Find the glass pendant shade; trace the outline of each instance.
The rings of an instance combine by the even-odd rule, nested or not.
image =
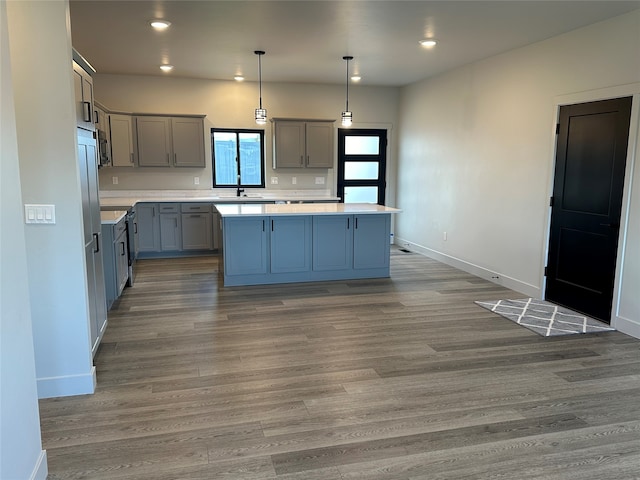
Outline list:
[[[348,127],[352,125],[352,112],[350,111],[343,111],[341,117],[342,122],[342,126]]]
[[[265,125],[267,122],[267,113],[266,109],[260,108],[256,109],[255,110],[255,120],[256,124],[261,125]]]

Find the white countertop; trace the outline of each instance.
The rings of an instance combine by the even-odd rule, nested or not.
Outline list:
[[[340,200],[338,197],[330,197],[322,195],[317,195],[295,196],[291,197],[282,195],[274,196],[266,196],[247,195],[246,197],[207,195],[186,197],[159,195],[160,196],[122,197],[100,197],[100,206],[126,209],[131,208],[137,203],[150,202],[175,202],[186,203],[190,202],[219,203],[256,202],[289,202],[293,203],[306,202],[336,202]]]
[[[118,210],[112,210],[108,211],[100,211],[101,221],[102,224],[116,224],[120,222],[126,215],[128,211]]]
[[[229,194],[220,194],[204,191],[192,191],[187,194],[179,191],[158,192],[146,191],[137,194],[130,192],[124,192],[119,196],[112,191],[100,192],[100,201],[101,207],[109,207],[127,209],[132,208],[136,203],[147,202],[176,202],[185,203],[190,202],[221,203],[254,202],[258,203],[263,202],[300,202],[323,201],[334,202],[339,201],[338,197],[331,196],[324,194],[309,193],[309,194],[300,193],[288,194],[284,193],[272,194],[261,194],[249,193],[240,197]]]
[[[351,214],[369,214],[400,213],[400,209],[373,204],[365,203],[354,203],[350,204],[336,203],[272,204],[221,204],[215,203],[214,205],[222,217],[249,216],[299,215],[328,215]]]

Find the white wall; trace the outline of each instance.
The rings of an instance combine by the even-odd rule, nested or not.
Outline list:
[[[76,141],[71,45],[68,6],[66,1],[7,2],[7,8],[21,182],[23,203],[56,205],[56,225],[26,225],[25,230],[26,250],[38,389],[39,397],[93,393],[95,381],[95,372],[92,364],[82,223],[82,211]]]
[[[410,244],[414,249],[487,278],[498,275],[499,282],[528,295],[541,296],[548,227],[548,201],[551,190],[554,160],[554,130],[559,96],[640,82],[640,15],[637,11],[469,65],[446,74],[411,85],[402,90],[400,104],[397,205],[405,211],[396,220],[396,241]],[[623,282],[621,288],[620,314],[640,326],[640,305],[632,292],[639,292],[640,238],[638,219],[640,212],[640,195],[637,191],[640,165],[630,156],[635,180],[629,214],[632,221],[621,230],[628,246],[625,254]],[[613,324],[630,332],[630,326],[623,327],[614,314]],[[625,92],[640,93],[632,84]]]
[[[143,113],[183,114],[205,114],[205,152],[207,163],[206,169],[118,168],[102,168],[100,172],[100,189],[134,190],[139,189],[212,189],[210,131],[211,127],[228,128],[257,128],[253,116],[258,103],[258,84],[250,82],[218,81],[167,77],[108,75],[98,73],[95,78],[95,97],[110,110]],[[263,82],[263,105],[268,111],[269,118],[336,119],[336,128],[340,127],[339,118],[345,103],[345,87],[337,85],[277,84]],[[354,113],[354,128],[392,128],[397,124],[398,88],[350,86],[350,107]],[[266,189],[278,190],[318,189],[314,177],[323,176],[326,183],[321,189],[334,187],[334,169],[272,169],[272,125],[270,121],[265,128],[266,148]],[[390,136],[390,157],[395,156],[396,140],[392,132]],[[279,185],[271,185],[269,178],[278,176]],[[194,186],[193,176],[200,176],[200,186]],[[118,185],[111,184],[113,175],[118,176]],[[386,197],[393,199],[394,192],[390,188]],[[297,185],[290,183],[293,176],[297,178]]]
[[[25,235],[23,223],[14,102],[8,39],[7,16],[4,2],[0,2],[0,216],[0,384],[0,478],[7,480],[45,479],[47,475],[46,453],[41,447],[31,315],[29,304]]]

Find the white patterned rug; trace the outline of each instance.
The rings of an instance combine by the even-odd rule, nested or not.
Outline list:
[[[615,329],[606,324],[581,314],[539,299],[525,298],[525,299],[481,301],[474,301],[478,305],[517,323],[543,336],[551,336],[609,331],[615,331]]]

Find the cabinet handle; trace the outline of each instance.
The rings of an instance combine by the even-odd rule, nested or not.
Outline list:
[[[199,218],[202,216],[199,214],[191,214],[190,217],[193,218]]]
[[[93,236],[95,240],[95,245],[94,253],[96,253],[100,252],[100,248],[99,235],[98,233],[93,233]]]
[[[303,155],[301,155],[300,158],[300,165],[303,165],[304,159]]]
[[[271,230],[273,233],[274,229],[274,221],[272,218],[271,223]]]
[[[177,153],[174,153],[174,165],[177,165]]]
[[[94,110],[94,123],[99,123],[99,118],[98,111],[96,110]]]
[[[156,216],[155,206],[153,207],[152,208],[152,216]]]
[[[354,222],[355,220],[355,229],[358,229],[358,217],[355,217]]]
[[[134,227],[134,234],[137,234],[138,233],[138,229],[137,222],[135,222],[133,223]]]
[[[89,102],[82,102],[84,111],[83,112],[84,117],[83,120],[85,122],[90,122],[92,121],[91,116],[92,116],[91,111],[91,103]]]
[[[351,228],[350,227],[350,219],[351,218],[347,217],[347,229]]]
[[[121,256],[124,256],[125,254],[125,244],[124,242],[120,242],[121,246]]]
[[[262,220],[262,230],[264,233],[265,229],[265,222],[266,221]]]
[[[310,157],[311,156],[307,155],[307,161],[306,165],[308,166],[310,162]]]
[[[134,163],[134,153],[132,153],[134,152],[130,153],[130,163]]]

